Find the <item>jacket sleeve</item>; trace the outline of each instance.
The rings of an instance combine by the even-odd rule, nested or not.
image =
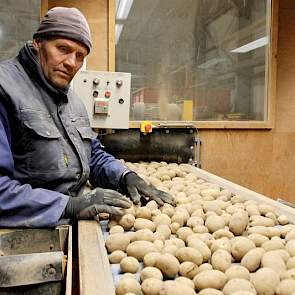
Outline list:
[[[5,107],[0,99],[0,227],[27,227],[31,228],[42,227],[53,227],[57,225],[61,215],[70,197],[57,192],[39,188],[33,188],[28,184],[22,184],[13,178],[14,172],[14,162],[11,150],[11,136],[9,122],[7,112]]]
[[[116,159],[111,155],[104,151],[100,142],[98,139],[92,139],[92,150],[91,157],[89,165],[90,167],[90,176],[89,181],[94,187],[98,187],[114,189],[119,189],[121,177],[125,171],[130,171],[120,160]]]

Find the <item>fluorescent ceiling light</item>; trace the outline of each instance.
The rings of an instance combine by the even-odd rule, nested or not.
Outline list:
[[[120,0],[117,10],[116,17],[116,19],[125,20],[127,19],[132,5],[133,4],[133,0]]]
[[[123,25],[121,24],[116,24],[115,26],[115,30],[116,44],[116,46],[119,41],[120,37],[123,27]]]
[[[238,48],[231,50],[231,52],[236,53],[245,53],[261,47],[266,45],[270,42],[269,41],[268,37],[263,37],[251,42],[246,44]]]

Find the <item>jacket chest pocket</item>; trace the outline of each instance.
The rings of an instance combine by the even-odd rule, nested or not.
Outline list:
[[[91,155],[91,141],[94,137],[95,139],[95,134],[89,126],[76,126],[76,128],[82,140],[84,149],[88,160],[89,162]]]
[[[47,173],[50,171],[58,170],[63,164],[63,156],[61,142],[61,135],[50,116],[42,113],[36,112],[29,112],[25,114],[23,120],[24,128],[24,132],[22,140],[22,147],[26,153],[27,159],[28,169],[38,172],[43,173]]]

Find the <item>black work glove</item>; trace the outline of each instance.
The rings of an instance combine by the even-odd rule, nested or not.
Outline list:
[[[132,202],[121,194],[116,191],[108,189],[96,188],[90,192],[80,197],[76,197],[70,198],[68,203],[63,213],[62,218],[90,219],[100,213],[108,213],[114,215],[121,215],[124,213],[117,207],[126,208],[131,208]]]
[[[159,190],[152,185],[148,185],[145,181],[134,172],[129,172],[123,176],[123,186],[125,186],[125,188],[132,201],[136,204],[138,204],[140,200],[141,194],[148,198],[156,201],[159,205],[163,205],[164,203],[165,202],[174,205],[174,203],[173,199],[171,195],[165,192]]]

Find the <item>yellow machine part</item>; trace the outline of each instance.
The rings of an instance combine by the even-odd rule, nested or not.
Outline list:
[[[185,121],[192,121],[193,119],[193,101],[191,100],[184,100],[183,103],[183,107],[182,120]]]

